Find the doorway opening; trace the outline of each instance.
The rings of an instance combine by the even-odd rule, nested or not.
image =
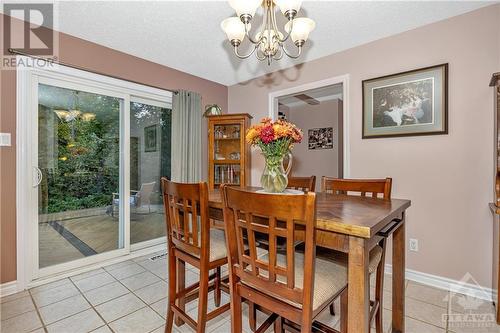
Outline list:
[[[303,142],[296,144],[292,152],[293,156],[293,162],[290,175],[300,177],[316,176],[316,190],[320,189],[322,176],[344,178],[348,173],[345,152],[347,136],[345,132],[346,128],[345,92],[344,81],[303,89],[299,86],[290,91],[277,92],[273,100],[272,114],[274,119],[284,119],[293,123],[303,130],[304,134]]]

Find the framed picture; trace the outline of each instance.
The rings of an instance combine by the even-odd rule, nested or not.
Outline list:
[[[144,128],[144,144],[145,146],[144,151],[147,152],[156,152],[157,150],[157,127],[156,125],[152,125]]]
[[[309,150],[326,149],[333,149],[333,127],[326,128],[316,128],[308,130],[308,146]]]
[[[363,97],[363,139],[370,138],[442,134],[448,134],[447,88],[448,90],[448,63],[434,66],[362,81]]]

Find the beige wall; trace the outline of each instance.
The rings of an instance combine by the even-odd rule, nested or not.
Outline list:
[[[310,62],[288,70],[267,75],[245,83],[229,87],[229,112],[249,112],[256,120],[268,114],[268,96],[270,92],[349,73],[349,103],[350,177],[394,177],[393,197],[412,199],[412,206],[408,212],[407,236],[420,240],[420,252],[408,252],[407,268],[458,280],[468,271],[483,285],[489,287],[491,280],[492,238],[492,217],[487,204],[492,201],[493,181],[493,89],[487,86],[492,73],[500,70],[500,5],[496,5],[383,39]],[[437,64],[449,62],[449,135],[361,140],[362,102],[361,80]],[[252,161],[252,179],[257,183],[263,164],[262,158],[255,152]],[[334,33],[331,42],[336,42]]]
[[[227,108],[227,87],[177,70],[154,63],[65,34],[59,34],[59,57],[60,61],[81,67],[90,70],[168,89],[184,89],[199,92],[202,96],[202,105],[211,104],[218,104],[225,112]],[[1,244],[0,271],[0,283],[16,280],[16,203],[15,199],[16,191],[15,175],[16,165],[15,151],[16,117],[16,73],[12,70],[0,72],[1,77],[0,94],[0,132],[12,133],[13,147],[0,147],[0,240]],[[203,150],[203,161],[207,162],[207,148]],[[207,178],[207,165],[202,168],[204,177]],[[0,26],[3,26],[3,14],[0,14]],[[204,138],[207,134],[205,125],[204,125]],[[4,34],[0,34],[1,39]]]
[[[339,129],[339,124],[341,129],[342,125],[339,121],[339,111],[342,112],[341,102],[338,98],[333,100],[323,101],[318,105],[309,105],[303,102],[300,106],[291,107],[289,111],[288,120],[295,124],[304,131],[304,138],[301,143],[294,146],[293,152],[293,164],[291,173],[295,176],[307,176],[316,175],[316,189],[320,190],[321,176],[338,177],[339,171],[339,163],[343,162],[339,158],[339,149],[342,149],[341,140],[339,143],[339,134],[342,135]],[[333,149],[326,149],[308,150],[308,130],[315,128],[324,128],[327,127],[333,127]]]

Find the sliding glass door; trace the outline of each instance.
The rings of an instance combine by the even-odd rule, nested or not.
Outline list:
[[[126,88],[116,87],[117,80],[108,85],[99,81],[54,75],[33,75],[26,83],[32,90],[33,100],[30,104],[34,110],[29,117],[31,130],[27,129],[30,145],[33,182],[27,190],[33,223],[28,236],[34,257],[31,280],[121,256],[128,254],[132,251],[165,243],[165,220],[160,184],[161,177],[170,177],[171,125],[171,104],[170,95],[166,96],[149,92],[148,88],[131,84]]]
[[[170,166],[171,110],[165,104],[138,98],[133,98],[130,107],[130,174],[131,204],[130,217],[130,244],[135,244],[156,239],[165,236],[165,219],[160,184],[162,175],[170,179]]]

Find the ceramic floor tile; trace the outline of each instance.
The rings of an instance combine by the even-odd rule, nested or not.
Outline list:
[[[126,294],[130,292],[127,288],[123,286],[120,282],[116,281],[116,282],[111,283],[84,293],[84,295],[93,306],[96,306],[103,303],[118,297]]]
[[[145,271],[145,272],[126,278],[120,281],[123,285],[124,285],[129,289],[133,291],[161,281],[159,277],[148,271]]]
[[[48,333],[65,333],[69,332],[74,333],[86,333],[105,325],[103,321],[93,309],[89,309],[71,316],[47,326]]]
[[[104,272],[93,276],[87,277],[77,281],[74,281],[75,285],[83,292],[98,288],[105,285],[115,282],[116,282],[116,279],[112,276],[106,272]]]
[[[64,279],[57,280],[52,282],[41,285],[30,289],[30,293],[33,295],[40,292],[48,290],[65,285],[72,284],[70,280],[68,278],[64,278]]]
[[[71,280],[76,281],[80,280],[93,276],[104,273],[106,271],[102,268],[100,268],[98,269],[92,270],[87,272],[70,277]]]
[[[20,292],[6,296],[0,298],[0,303],[8,302],[14,300],[24,297],[29,295],[29,292],[26,290]]]
[[[99,328],[98,328],[95,330],[89,333],[112,333],[111,329],[107,326],[103,326]]]
[[[492,302],[470,296],[452,292],[450,295],[450,300],[451,310],[455,312],[465,313],[469,312],[478,313],[494,313],[495,309]]]
[[[164,267],[160,267],[149,271],[152,273],[157,276],[161,279],[166,280],[168,280],[168,269],[167,267],[163,268]]]
[[[437,327],[414,319],[406,317],[405,322],[406,333],[445,333],[446,331],[442,328]]]
[[[43,321],[46,325],[50,324],[90,308],[90,304],[80,295],[78,295],[66,299],[62,301],[55,303],[39,308],[40,314]]]
[[[109,324],[112,330],[116,333],[143,333],[150,332],[164,325],[164,319],[151,309],[146,307],[117,320]]]
[[[161,326],[158,328],[150,332],[153,333],[164,333],[165,329],[165,325],[164,325],[162,326]],[[176,332],[175,328],[174,327],[173,332]]]
[[[140,261],[136,261],[136,263],[140,265],[146,269],[151,271],[154,270],[161,269],[163,268],[168,269],[168,260],[169,259],[166,258],[162,259],[158,259],[153,261],[153,260],[148,259]]]
[[[407,297],[405,300],[406,306],[406,316],[442,328],[446,328],[446,320],[447,310],[437,306]]]
[[[30,295],[7,302],[1,303],[0,310],[0,316],[1,320],[5,320],[21,314],[36,310]]]
[[[438,289],[424,285],[411,281],[409,281],[406,290],[406,296],[428,303],[442,307],[446,309],[448,306],[448,299],[449,291]]]
[[[111,270],[107,269],[108,272],[117,279],[119,280],[124,279],[129,277],[140,273],[145,272],[145,269],[141,266],[133,262],[130,262],[132,263],[128,265],[120,268]]]
[[[156,311],[159,315],[166,319],[167,308],[168,298],[164,298],[150,305],[152,309]]]
[[[105,266],[104,269],[108,271],[119,269],[126,267],[126,266],[134,264],[134,261],[130,260],[125,260],[127,261],[122,261],[111,265]]]
[[[0,321],[0,331],[3,333],[14,333],[29,332],[37,329],[43,326],[38,315],[36,311],[31,311],[12,318],[5,320]]]
[[[32,292],[32,296],[35,303],[37,307],[42,307],[80,294],[80,292],[70,281],[69,283],[65,283],[54,287],[49,289],[42,289],[37,292]]]
[[[40,328],[39,328],[29,332],[30,333],[46,333],[45,329],[42,327]]]
[[[147,304],[151,304],[158,301],[163,298],[165,298],[168,294],[168,285],[165,281],[161,281],[156,283],[140,289],[133,292]]]
[[[129,314],[137,310],[146,306],[146,304],[133,294],[129,292],[129,294],[124,295],[110,301],[102,304],[96,307],[95,308],[104,319],[109,323],[119,318]]]

